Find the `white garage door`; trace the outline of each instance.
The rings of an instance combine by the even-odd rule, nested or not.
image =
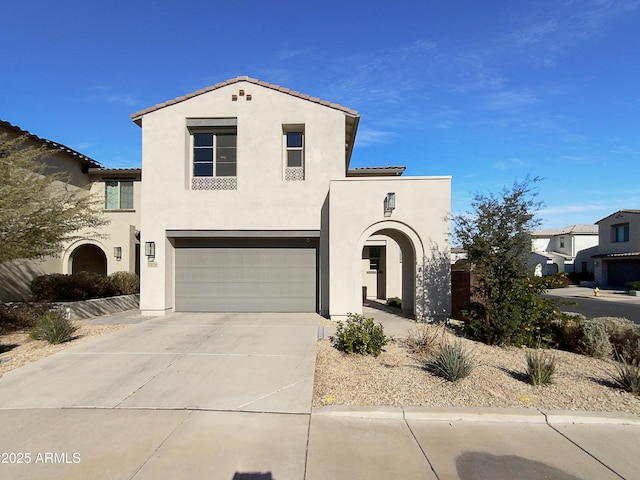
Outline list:
[[[177,311],[207,312],[316,312],[316,248],[266,247],[194,247],[184,246],[175,250],[175,290]]]

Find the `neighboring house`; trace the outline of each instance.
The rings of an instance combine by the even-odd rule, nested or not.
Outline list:
[[[82,271],[91,271],[106,275],[118,271],[139,272],[139,264],[140,189],[141,169],[105,169],[99,163],[85,155],[58,143],[41,138],[7,122],[0,120],[0,132],[5,133],[12,137],[25,136],[30,144],[37,147],[44,145],[51,148],[54,153],[44,160],[53,167],[66,173],[69,179],[68,187],[82,190],[104,200],[104,213],[111,222],[102,229],[100,238],[81,238],[65,245],[58,257],[48,257],[38,260],[16,260],[0,265],[0,301],[27,299],[30,295],[29,284],[34,277],[46,274],[57,273],[67,274]]]
[[[540,276],[549,275],[557,273],[594,273],[594,263],[591,257],[596,251],[598,243],[598,225],[573,225],[565,228],[555,229],[537,230],[532,233],[532,252],[529,263],[533,270],[535,275]]]
[[[371,262],[371,254],[401,255],[399,291],[387,283],[383,288],[375,272],[376,297],[398,293],[406,313],[437,318],[447,316],[450,303],[448,269],[436,269],[438,278],[424,278],[425,267],[437,263],[439,251],[449,253],[450,177],[401,177],[404,167],[349,168],[360,116],[354,110],[255,79],[239,77],[132,114],[133,121],[142,128],[142,167],[145,173],[142,201],[141,239],[146,257],[141,266],[141,310],[147,315],[175,311],[252,312],[316,312],[335,319],[362,312],[363,258]]]
[[[599,229],[599,242],[598,253],[593,256],[595,263],[595,279],[597,284],[601,286],[622,287],[629,281],[640,281],[640,210],[620,210],[596,222]]]

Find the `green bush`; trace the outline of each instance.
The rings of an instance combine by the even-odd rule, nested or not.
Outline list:
[[[396,297],[391,297],[387,299],[386,304],[389,306],[397,308],[401,308],[402,305],[401,300],[400,298]]]
[[[346,322],[338,321],[336,336],[332,338],[334,347],[341,351],[349,354],[354,353],[365,355],[379,356],[382,351],[384,346],[393,341],[392,337],[389,337],[384,334],[384,329],[382,324],[375,325],[373,318],[366,318],[362,315],[349,313]]]
[[[431,365],[436,374],[444,378],[449,381],[454,382],[467,377],[473,369],[473,364],[469,356],[464,349],[461,343],[457,342],[452,344],[445,344],[440,351],[435,357]]]
[[[600,317],[592,319],[603,324],[616,355],[629,362],[640,362],[640,326],[625,318],[611,317]]]
[[[116,272],[108,276],[108,281],[112,290],[115,295],[130,295],[139,293],[140,285],[139,277],[134,273],[119,271],[121,272]]]
[[[540,277],[531,277],[527,280],[530,284],[534,284],[543,288],[544,289],[553,289],[566,287],[569,283],[566,273],[556,273],[556,274],[548,275]]]
[[[636,361],[632,362],[628,362],[621,358],[622,362],[618,364],[616,374],[612,377],[615,383],[621,388],[628,392],[636,394],[640,394],[640,363]]]
[[[465,332],[473,338],[489,344],[504,345],[512,345],[532,347],[551,343],[553,339],[551,324],[556,315],[555,310],[555,302],[538,295],[547,289],[540,283],[531,279],[517,279],[505,293],[499,304],[488,306],[478,302],[470,302],[463,313],[467,318],[465,322]]]
[[[60,312],[51,310],[39,317],[30,333],[30,338],[38,340],[45,340],[52,344],[59,344],[71,340],[77,328],[72,322],[64,317]]]
[[[627,282],[625,285],[629,291],[630,290],[640,291],[640,281],[633,281],[631,282]]]
[[[13,303],[9,304],[0,304],[0,334],[8,333],[13,331],[31,329],[35,323],[37,318],[46,312],[48,308],[45,304],[37,303]]]
[[[529,383],[535,386],[546,385],[552,382],[556,369],[555,356],[550,356],[545,352],[541,350],[536,350],[535,353],[530,351],[526,354],[527,369],[526,373]]]
[[[133,294],[139,292],[139,280],[137,275],[127,272],[116,272],[108,277],[92,272],[79,272],[71,275],[59,274],[51,274],[33,278],[30,287],[35,300],[43,302],[68,302],[107,297],[117,295]]]
[[[71,275],[59,274],[53,274],[37,277],[32,280],[30,288],[36,300],[46,302],[73,301],[79,301],[94,298],[99,298],[111,295],[112,291],[109,285],[107,278],[99,274],[91,272],[79,272]]]

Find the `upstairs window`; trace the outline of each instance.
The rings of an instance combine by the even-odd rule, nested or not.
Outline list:
[[[236,145],[236,133],[208,132],[193,133],[193,177],[235,177],[237,172]]]
[[[191,190],[237,190],[237,157],[236,153],[237,141],[237,118],[187,118],[186,122],[190,140],[190,148]]]
[[[612,240],[614,243],[625,242],[629,242],[629,223],[624,223],[626,224],[621,224],[612,226]]]
[[[133,181],[105,181],[105,210],[134,210],[133,189]]]
[[[304,130],[303,126],[284,126],[284,160],[285,180],[292,181],[305,179],[305,160],[304,137]]]

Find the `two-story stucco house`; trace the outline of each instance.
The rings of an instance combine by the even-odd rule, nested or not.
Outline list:
[[[601,286],[622,287],[628,282],[635,281],[640,281],[640,210],[620,210],[596,222],[599,229],[599,241],[598,254],[593,256],[595,263],[595,279],[597,284]]]
[[[7,301],[28,299],[30,295],[29,284],[34,277],[46,274],[57,273],[67,274],[82,271],[91,271],[106,275],[119,271],[139,272],[140,254],[139,249],[140,191],[141,169],[107,169],[93,159],[61,144],[37,136],[5,121],[0,121],[0,133],[10,138],[25,137],[31,146],[45,146],[51,150],[51,155],[44,159],[51,168],[66,173],[68,178],[68,187],[95,196],[104,202],[103,214],[109,219],[109,224],[103,227],[98,238],[85,236],[65,245],[58,256],[34,260],[14,260],[0,265],[0,301]]]
[[[405,311],[432,317],[447,316],[448,292],[438,291],[440,301],[435,301],[434,291],[449,278],[418,281],[417,275],[442,252],[449,252],[450,177],[400,177],[401,167],[355,169],[349,168],[360,117],[355,110],[247,77],[238,77],[134,113],[131,119],[142,128],[142,165],[143,169],[141,235],[144,256],[141,267],[141,308],[144,314],[162,314],[173,311],[252,312],[315,312],[338,319],[362,311],[363,251],[368,240],[371,247],[381,246],[385,238],[401,252],[401,295]]]
[[[529,264],[533,266],[535,275],[550,275],[556,273],[594,273],[592,256],[597,248],[598,242],[598,225],[573,225],[566,228],[537,230],[532,233],[532,253]]]

